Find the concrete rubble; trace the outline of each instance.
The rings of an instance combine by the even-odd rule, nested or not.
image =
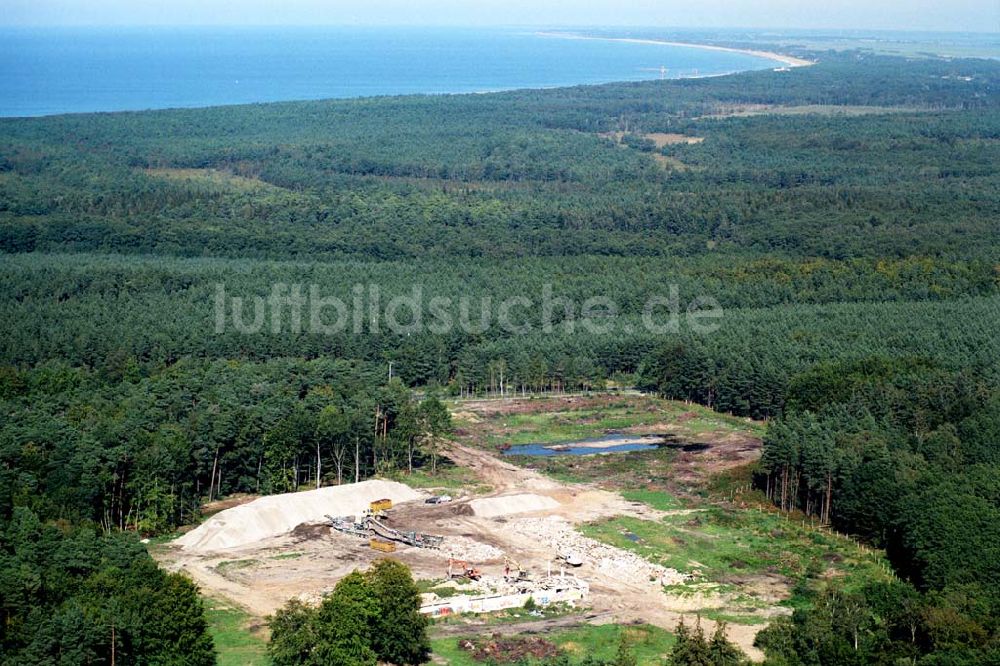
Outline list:
[[[585,564],[605,575],[625,583],[637,585],[655,583],[659,585],[671,585],[683,583],[691,577],[676,570],[652,563],[631,552],[610,546],[584,536],[575,531],[569,521],[557,515],[539,518],[522,518],[510,523],[505,527],[519,536],[534,540],[540,545],[547,546],[557,553],[574,553],[580,556]]]
[[[496,547],[462,536],[449,536],[443,543],[439,552],[445,557],[479,563],[503,558],[504,552]]]

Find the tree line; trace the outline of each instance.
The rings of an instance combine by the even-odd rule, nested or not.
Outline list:
[[[121,381],[109,384],[87,370],[52,363],[26,375],[6,375],[5,389],[19,392],[3,402],[11,415],[0,428],[0,515],[9,517],[16,506],[27,506],[45,518],[92,522],[109,529],[155,534],[195,520],[203,502],[236,492],[275,493],[346,482],[437,464],[439,444],[450,428],[450,415],[434,395],[418,402],[397,379],[387,384],[377,368],[345,361],[284,360],[260,364],[229,361],[181,362],[152,377],[142,377],[134,364],[126,364]]]

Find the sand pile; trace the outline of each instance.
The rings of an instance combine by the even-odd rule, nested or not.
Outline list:
[[[550,497],[533,494],[517,494],[471,500],[470,504],[476,516],[485,517],[496,517],[558,508],[560,506],[558,502]]]
[[[236,548],[288,533],[302,523],[323,522],[326,516],[360,515],[374,500],[388,498],[397,503],[420,499],[422,495],[404,484],[380,480],[369,480],[362,483],[328,487],[316,490],[262,497],[251,502],[220,512],[195,529],[173,542],[188,551],[205,552]]]

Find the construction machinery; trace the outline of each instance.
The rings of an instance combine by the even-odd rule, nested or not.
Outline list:
[[[340,532],[360,537],[370,537],[370,531],[367,526],[365,517],[359,521],[353,516],[343,516],[337,517],[326,515],[330,523],[332,528]]]
[[[378,538],[384,541],[390,541],[416,547],[435,549],[439,549],[443,541],[443,537],[411,531],[403,531],[392,528],[382,522],[375,515],[367,514],[357,520],[352,516],[336,517],[328,515],[331,527],[340,532],[360,537],[373,539]]]
[[[582,566],[583,562],[582,558],[577,553],[570,551],[559,552],[557,556],[557,560],[561,560],[571,567],[578,567]]]
[[[395,552],[396,548],[396,544],[391,541],[384,541],[379,539],[373,538],[369,540],[369,547],[374,550],[387,553]]]
[[[369,511],[371,515],[380,515],[392,508],[393,504],[391,499],[381,499],[370,502]]]
[[[443,537],[421,533],[413,531],[405,531],[397,530],[386,525],[372,516],[367,517],[367,518],[367,526],[371,533],[384,539],[400,542],[412,546],[424,548],[438,549],[443,541]]]
[[[516,560],[506,555],[504,557],[504,579],[509,583],[531,581],[530,573]]]
[[[482,576],[480,570],[473,567],[466,561],[449,558],[448,563],[448,576],[449,580],[457,578],[466,578],[473,581],[479,581]]]

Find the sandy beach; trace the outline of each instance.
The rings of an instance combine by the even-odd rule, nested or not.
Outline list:
[[[735,48],[701,44],[637,38],[620,38],[589,36],[570,33],[554,32],[536,32],[538,36],[569,39],[612,41],[617,42],[653,45],[659,45],[692,48],[745,54],[768,59],[781,63],[788,67],[802,67],[816,64],[811,61],[784,54],[767,51]]]

